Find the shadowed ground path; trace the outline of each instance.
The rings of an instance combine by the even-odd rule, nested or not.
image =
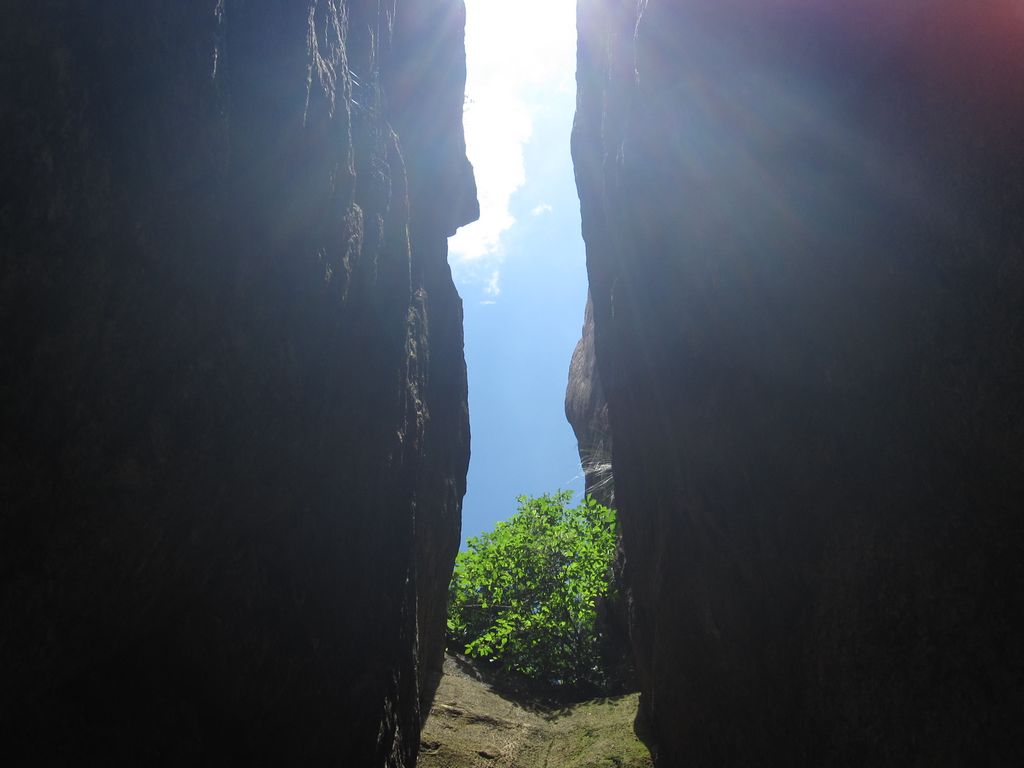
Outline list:
[[[445,660],[444,675],[423,731],[418,765],[422,768],[476,768],[486,766],[494,768],[649,768],[652,764],[646,749],[633,732],[633,722],[637,709],[638,695],[634,694],[564,706],[543,705],[488,683],[478,671],[464,662],[449,656]]]

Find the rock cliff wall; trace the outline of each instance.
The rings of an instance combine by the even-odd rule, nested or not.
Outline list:
[[[565,409],[566,417],[572,427],[577,441],[581,464],[585,477],[585,492],[607,506],[614,507],[614,484],[612,474],[612,444],[607,405],[597,368],[594,344],[594,333],[592,303],[588,296],[581,338],[576,347],[571,361],[565,399]]]
[[[616,495],[633,603],[633,643],[643,690],[642,705],[660,765],[916,765],[1017,764],[1024,754],[1016,713],[1024,709],[1024,655],[1021,644],[1024,534],[1024,141],[1024,19],[1016,2],[817,3],[806,0],[580,0],[578,104],[572,144],[587,248],[597,367],[609,406]]]
[[[585,493],[605,505],[615,509],[615,492],[612,465],[612,441],[607,404],[597,367],[594,342],[593,305],[588,296],[581,336],[571,359],[565,398],[565,415],[575,434],[585,481]],[[598,599],[596,604],[601,642],[601,658],[607,674],[607,693],[635,692],[637,688],[630,645],[629,618],[630,595],[629,588],[623,577],[625,556],[618,536],[612,571],[614,588],[609,596]]]
[[[0,131],[5,159],[0,175],[0,392],[0,752],[31,764],[320,764],[412,766],[418,744],[420,700],[429,698],[439,670],[446,586],[457,545],[469,439],[460,300],[446,264],[446,237],[476,216],[475,190],[461,128],[465,70],[461,0],[189,0],[147,0],[129,3],[17,0],[0,11]]]

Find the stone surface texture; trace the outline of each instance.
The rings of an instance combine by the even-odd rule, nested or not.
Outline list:
[[[581,0],[579,4],[578,98],[573,150],[586,241],[597,370],[608,402],[635,654],[642,687],[641,709],[659,765],[1009,765],[1024,762],[1024,642],[1024,394],[1024,19],[1019,2],[955,0],[829,3],[799,0]]]
[[[78,0],[17,0],[5,6],[0,31],[0,260],[0,758],[6,765],[157,764],[413,766],[422,710],[439,678],[446,588],[458,542],[469,447],[461,304],[447,268],[447,235],[477,216],[476,192],[462,131],[465,67],[462,0],[139,0],[131,3]]]
[[[607,506],[614,507],[614,484],[612,474],[612,445],[607,403],[598,373],[594,345],[594,333],[592,303],[588,298],[581,337],[575,349],[571,360],[565,399],[565,409],[566,417],[572,427],[577,441],[580,458],[585,477],[585,492]]]
[[[607,403],[598,373],[594,343],[593,304],[588,296],[581,336],[571,359],[565,398],[565,415],[575,434],[585,481],[585,493],[605,505],[615,509],[615,491],[612,467],[612,442]],[[607,689],[611,693],[633,692],[638,689],[630,644],[629,616],[630,596],[629,588],[623,577],[625,560],[620,534],[616,541],[615,557],[612,566],[613,589],[608,596],[598,599],[596,605],[601,641],[602,662],[608,674]]]

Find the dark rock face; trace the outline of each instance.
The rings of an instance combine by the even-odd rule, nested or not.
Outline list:
[[[403,2],[247,0],[101,2],[17,0],[3,10],[0,131],[4,152],[0,206],[0,362],[0,614],[0,753],[33,764],[321,764],[412,766],[417,748],[421,698],[429,698],[440,657],[446,587],[458,541],[469,441],[460,303],[446,263],[446,237],[476,215],[475,189],[462,135],[464,5],[458,0],[407,0]]]
[[[633,604],[633,639],[643,690],[643,709],[661,765],[1010,765],[1024,760],[1017,712],[1024,711],[1024,609],[1024,395],[1024,20],[1012,2],[811,3],[794,0],[647,1],[585,0],[580,3],[579,95],[573,147],[587,248],[597,361],[614,439],[614,475]]]
[[[576,347],[570,365],[565,400],[565,414],[575,434],[585,479],[585,493],[604,505],[615,508],[614,478],[612,472],[612,443],[607,404],[597,367],[594,345],[593,304],[588,296],[581,338]],[[606,693],[636,692],[637,684],[629,638],[629,616],[630,594],[628,585],[624,579],[625,559],[619,536],[612,571],[615,588],[609,596],[598,600],[596,606],[601,638],[602,663],[607,673]]]
[[[571,361],[565,399],[565,413],[577,440],[581,463],[585,476],[585,492],[606,506],[614,506],[614,485],[611,470],[612,445],[607,404],[596,366],[592,303],[588,296],[581,338],[576,347]]]

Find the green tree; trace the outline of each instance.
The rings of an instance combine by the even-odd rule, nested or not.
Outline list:
[[[495,661],[506,668],[552,685],[580,688],[601,687],[606,682],[600,659],[600,641],[595,601],[609,594],[615,541],[615,512],[590,498],[571,508],[572,493],[563,491],[555,494],[518,498],[519,508],[509,521],[499,523],[494,530],[467,540],[467,550],[458,555],[451,585],[448,627],[451,644],[471,656]]]

